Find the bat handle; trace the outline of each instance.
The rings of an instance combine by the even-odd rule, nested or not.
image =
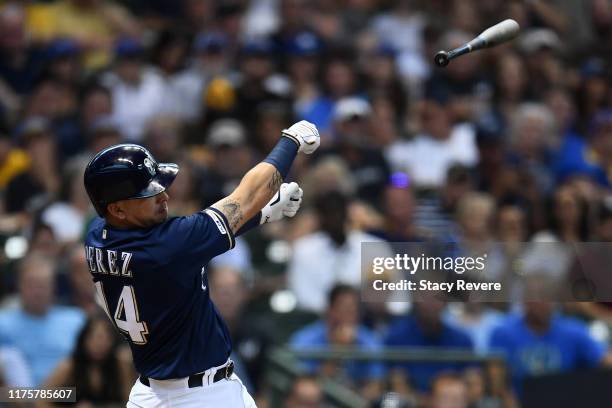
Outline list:
[[[451,60],[461,55],[468,53],[472,51],[472,47],[468,42],[468,44],[450,51],[440,51],[435,55],[434,60],[435,64],[440,67],[444,67],[448,65]]]

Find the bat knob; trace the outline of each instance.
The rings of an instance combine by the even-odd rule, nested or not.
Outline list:
[[[450,60],[446,51],[440,51],[435,55],[434,60],[435,64],[440,67],[444,67],[448,65]]]

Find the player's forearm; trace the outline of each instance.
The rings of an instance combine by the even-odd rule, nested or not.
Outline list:
[[[291,139],[283,137],[263,162],[258,164],[245,175],[236,189],[231,195],[217,203],[215,207],[225,214],[231,229],[235,233],[248,221],[254,217],[270,200],[279,189],[284,179],[288,173],[298,150],[298,146]]]
[[[301,121],[283,130],[281,139],[262,163],[258,164],[245,175],[236,189],[231,195],[214,204],[213,207],[223,213],[227,219],[230,227],[235,234],[247,222],[253,218],[258,212],[262,210],[281,186],[289,171],[294,159],[299,151],[309,154],[313,153],[318,147],[320,143],[318,131],[314,125],[305,121]],[[293,192],[299,196],[291,200],[300,200],[302,194],[296,183]]]

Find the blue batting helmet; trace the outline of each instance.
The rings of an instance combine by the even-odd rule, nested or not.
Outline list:
[[[166,190],[173,182],[179,170],[177,164],[167,163],[158,163],[147,149],[141,146],[133,144],[119,144],[100,151],[87,165],[84,175],[84,184],[89,197],[99,215],[104,216],[107,211],[107,205],[120,200],[152,197]]]

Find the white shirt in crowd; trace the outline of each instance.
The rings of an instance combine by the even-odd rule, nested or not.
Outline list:
[[[142,70],[141,79],[137,84],[127,83],[120,79],[116,74],[110,73],[104,78],[104,82],[111,90],[113,105],[112,117],[123,135],[128,141],[138,142],[142,140],[143,134],[147,124],[154,116],[162,112],[164,101],[166,87],[162,78],[155,70],[146,68]]]
[[[293,254],[288,270],[289,288],[295,295],[300,309],[320,313],[326,309],[328,294],[335,284],[341,283],[359,287],[361,282],[361,242],[381,242],[380,238],[358,231],[352,231],[348,233],[346,241],[341,247],[337,247],[328,235],[322,232],[316,232],[301,238],[294,243]]]
[[[473,126],[469,124],[458,124],[453,127],[447,140],[438,140],[427,135],[422,134],[409,141],[397,141],[386,149],[385,154],[388,161],[394,171],[401,171],[410,175],[414,184],[418,186],[439,187],[445,183],[448,169],[455,163],[472,166],[478,162],[478,151],[476,143],[475,132]]]

